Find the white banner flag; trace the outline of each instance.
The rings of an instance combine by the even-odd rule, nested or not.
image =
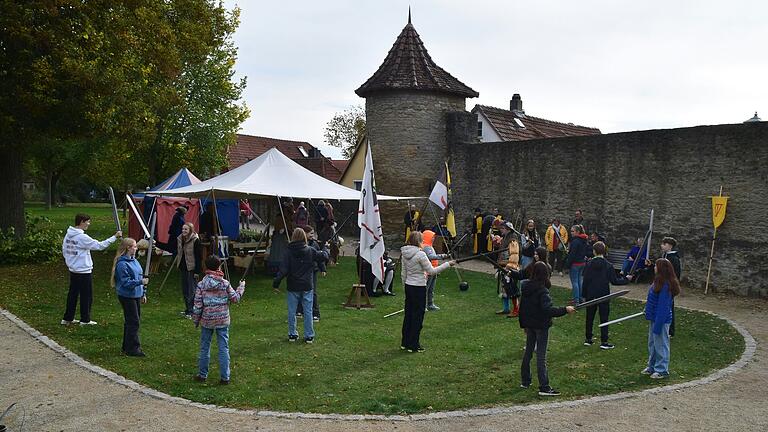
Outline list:
[[[360,256],[371,264],[373,275],[380,281],[384,281],[384,270],[383,255],[386,250],[382,234],[381,222],[375,185],[374,172],[370,143],[368,143],[366,157],[365,168],[361,191],[361,196],[358,211],[358,225],[361,229],[360,236]]]

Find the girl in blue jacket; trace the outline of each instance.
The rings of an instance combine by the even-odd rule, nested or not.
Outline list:
[[[142,269],[135,257],[137,249],[136,241],[131,238],[124,238],[117,251],[112,270],[111,285],[115,288],[124,313],[124,330],[122,346],[122,352],[129,356],[142,357],[146,356],[141,349],[139,337],[140,313],[140,305],[146,303],[146,286],[148,279],[142,277]]]
[[[645,313],[646,320],[650,321],[648,341],[649,356],[647,366],[642,372],[654,379],[660,379],[669,377],[670,341],[669,330],[672,319],[672,299],[680,293],[680,285],[670,261],[660,257],[655,264],[655,278],[648,292]]]

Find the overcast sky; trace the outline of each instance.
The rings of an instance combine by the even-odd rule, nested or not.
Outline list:
[[[226,0],[225,5],[241,7],[241,24],[234,38],[240,54],[235,69],[249,81],[243,97],[252,114],[242,127],[241,133],[310,142],[335,159],[341,153],[323,143],[323,128],[333,114],[365,101],[353,92],[376,71],[406,23],[409,4],[414,25],[435,63],[481,94],[479,98],[467,99],[467,110],[479,103],[508,109],[511,95],[520,92],[526,114],[599,128],[603,133],[743,122],[757,111],[763,120],[768,120],[768,1],[558,1],[410,0],[365,1],[359,0],[285,1]]]

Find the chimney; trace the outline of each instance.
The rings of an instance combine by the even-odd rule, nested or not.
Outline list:
[[[524,113],[521,96],[518,94],[514,94],[511,100],[510,101],[510,110],[513,111],[517,111],[521,113]]]

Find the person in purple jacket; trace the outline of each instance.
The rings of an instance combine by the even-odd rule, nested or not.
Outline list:
[[[649,327],[648,346],[649,356],[646,368],[640,373],[648,375],[655,380],[669,377],[670,345],[669,328],[672,321],[672,299],[680,293],[680,286],[671,262],[663,257],[655,261],[655,278],[648,292],[645,310],[645,317],[650,323]]]
[[[202,327],[200,341],[200,350],[198,362],[199,372],[195,377],[196,381],[204,382],[207,378],[209,365],[211,340],[215,332],[217,338],[220,380],[220,384],[225,385],[229,384],[230,378],[229,329],[230,324],[229,303],[240,301],[245,289],[245,282],[241,280],[237,290],[233,288],[221,270],[222,260],[216,256],[212,255],[206,259],[206,275],[198,284],[194,299],[192,314],[192,319],[196,327]]]

